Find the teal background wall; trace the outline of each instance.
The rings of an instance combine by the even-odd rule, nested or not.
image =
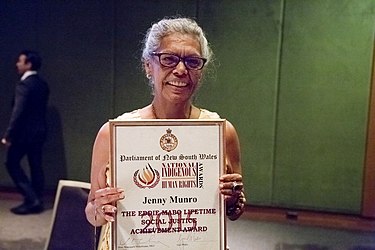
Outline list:
[[[30,48],[40,51],[45,61],[41,72],[51,85],[51,95],[49,111],[50,136],[46,144],[45,165],[48,189],[55,189],[58,179],[71,179],[89,181],[91,150],[97,131],[104,122],[124,112],[146,105],[152,99],[140,64],[141,41],[150,24],[164,16],[179,14],[196,18],[206,32],[216,56],[215,66],[210,68],[195,102],[199,106],[216,111],[235,125],[241,138],[243,171],[249,204],[352,213],[359,214],[361,208],[363,168],[374,40],[375,0],[317,0],[313,1],[295,0],[225,0],[133,1],[129,0],[91,1],[0,1],[0,131],[4,131],[9,117],[14,85],[17,80],[14,67],[17,54],[21,49]],[[0,187],[13,187],[4,168],[0,168]],[[5,162],[5,147],[0,147],[0,161]]]
[[[277,108],[278,116],[275,141],[275,160],[272,202],[280,205],[293,204],[299,207],[339,210],[343,212],[352,211],[359,212],[361,208],[361,200],[364,159],[370,85],[371,81],[371,54],[374,43],[374,1],[347,1],[343,3],[331,1],[285,1],[285,12],[278,103]]]

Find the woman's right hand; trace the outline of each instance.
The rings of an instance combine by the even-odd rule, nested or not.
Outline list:
[[[96,214],[102,217],[108,222],[113,222],[115,219],[115,217],[117,209],[114,205],[116,202],[125,198],[124,190],[120,188],[107,187],[105,188],[99,189],[95,191],[93,203]]]

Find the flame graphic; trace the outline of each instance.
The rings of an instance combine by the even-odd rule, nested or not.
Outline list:
[[[155,178],[155,173],[152,167],[151,167],[149,163],[148,165],[139,172],[138,176],[139,180],[147,185],[153,182]]]

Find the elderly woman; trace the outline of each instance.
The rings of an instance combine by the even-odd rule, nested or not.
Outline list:
[[[153,91],[153,100],[149,105],[134,111],[119,116],[117,120],[138,119],[208,119],[219,118],[218,114],[192,105],[192,99],[199,86],[205,67],[210,61],[212,54],[205,36],[202,30],[195,21],[187,18],[165,18],[152,26],[148,31],[144,41],[142,59],[145,72]],[[126,191],[118,187],[108,187],[106,173],[109,160],[109,126],[107,122],[102,126],[96,138],[93,149],[91,172],[91,190],[86,208],[86,215],[89,222],[95,226],[100,226],[115,220],[116,207],[112,205],[126,196]],[[220,177],[220,190],[225,199],[228,218],[232,220],[239,218],[243,211],[245,200],[243,189],[241,170],[239,140],[235,129],[231,123],[226,120],[225,135],[226,150],[225,154],[226,166],[226,173]]]

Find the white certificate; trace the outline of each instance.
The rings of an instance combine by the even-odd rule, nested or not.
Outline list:
[[[224,210],[224,202],[219,190],[219,178],[224,172],[224,132],[225,120],[221,119],[205,120],[150,120],[110,121],[111,145],[111,167],[113,186],[125,189],[125,198],[117,203],[117,212],[116,219],[112,228],[112,249],[146,249],[150,250],[181,249],[187,250],[208,249],[226,249],[226,238]]]

